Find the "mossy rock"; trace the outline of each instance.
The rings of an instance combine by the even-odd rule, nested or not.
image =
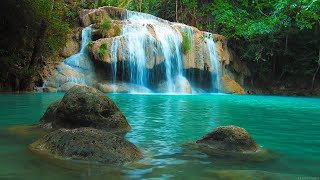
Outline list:
[[[43,127],[50,127],[50,122],[52,127],[56,129],[61,128],[67,128],[71,129],[83,127],[91,127],[99,129],[103,129],[109,131],[117,131],[121,132],[130,130],[131,128],[127,121],[125,117],[113,101],[100,91],[94,88],[89,87],[85,86],[75,86],[68,91],[67,91],[62,100],[56,101],[49,106],[46,112],[40,121]]]
[[[186,148],[203,152],[207,154],[211,157],[222,159],[228,159],[234,161],[262,162],[276,159],[280,155],[270,150],[261,148],[254,140],[245,129],[235,126],[222,126],[217,128],[213,131],[207,134],[203,137],[195,142],[190,143],[186,144]]]
[[[256,152],[259,148],[259,147],[253,139],[245,129],[235,126],[222,126],[217,128],[214,131],[207,134],[205,136],[200,139],[196,141],[197,142],[195,143],[208,145],[209,148],[214,149],[221,151],[228,152]]]
[[[123,138],[112,133],[107,132],[103,130],[99,130],[91,128],[79,128],[77,129],[59,129],[50,133],[39,140],[38,140],[30,145],[29,148],[34,153],[44,156],[48,158],[52,158],[62,160],[73,160],[81,162],[97,164],[116,164],[120,165],[124,163],[129,162],[136,161],[142,158],[142,154],[136,146]]]

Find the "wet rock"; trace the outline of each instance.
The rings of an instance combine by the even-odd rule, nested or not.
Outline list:
[[[128,83],[119,83],[115,84],[107,83],[99,83],[95,85],[97,88],[99,90],[105,93],[151,93],[153,92],[149,89],[145,87],[134,84]]]
[[[65,160],[69,159],[83,161],[91,163],[116,164],[122,164],[128,162],[135,161],[141,159],[142,154],[136,146],[130,142],[112,133],[101,130],[90,128],[81,128],[77,129],[59,129],[55,131],[50,133],[39,140],[31,144],[28,148],[34,153],[54,158]]]
[[[50,128],[52,127],[52,123],[55,119],[55,114],[56,110],[59,105],[61,101],[61,99],[57,100],[50,104],[46,111],[40,120],[40,125],[41,127]]]
[[[21,137],[25,138],[34,137],[41,137],[49,133],[50,132],[46,129],[40,128],[39,126],[35,125],[21,125],[17,126],[14,126],[9,128],[8,131],[10,135],[18,136]]]
[[[109,84],[99,83],[95,86],[97,86],[97,89],[105,93],[110,93],[114,92],[119,93],[128,93],[129,91],[128,87],[125,86],[121,84],[113,85],[115,84]]]
[[[233,94],[245,94],[245,91],[238,83],[226,76],[224,76],[220,79],[222,79],[222,90],[224,93]]]
[[[212,179],[222,180],[226,179],[231,180],[245,179],[249,180],[253,180],[274,179],[274,180],[279,179],[277,180],[286,179],[303,179],[307,178],[309,179],[311,177],[306,177],[301,175],[291,174],[285,174],[269,172],[265,171],[253,170],[220,170],[222,171],[217,171],[210,173],[210,177],[214,178]]]
[[[80,43],[81,39],[79,37],[79,30],[77,29],[71,34],[67,35],[66,44],[64,48],[62,50],[60,54],[62,57],[66,57],[65,58],[77,53],[80,49]]]
[[[259,162],[263,162],[277,159],[279,156],[279,154],[273,151],[259,147],[253,139],[248,133],[245,129],[235,126],[222,126],[215,129],[214,131],[207,134],[203,137],[194,143],[190,143],[186,144],[186,148],[193,151],[195,150],[203,152],[213,158],[222,159],[226,161],[233,161],[238,162],[236,161]]]
[[[159,84],[157,89],[158,89],[159,92],[164,93],[178,93],[191,94],[192,92],[192,88],[190,83],[185,77],[181,76],[178,76],[174,79],[173,84],[170,85],[168,82],[164,82]],[[167,92],[169,86],[173,86],[172,87],[173,92]]]
[[[41,124],[52,123],[52,128],[68,128],[91,127],[100,129],[104,129],[110,131],[127,131],[131,128],[127,121],[125,117],[112,100],[104,95],[101,91],[90,87],[77,85],[67,91],[63,98],[60,102],[56,102],[49,106],[48,110],[41,119]]]
[[[78,84],[73,82],[66,82],[68,83],[64,83],[59,89],[59,91],[64,92],[68,91],[69,90],[75,86],[79,85]]]
[[[207,134],[199,140],[196,141],[197,144],[205,145],[208,148],[219,151],[224,152],[238,152],[242,153],[247,152],[256,152],[259,148],[259,147],[255,142],[253,139],[245,129],[235,126],[223,126],[216,128],[214,131]]]
[[[41,90],[44,92],[57,92],[57,89],[52,87],[46,87]]]

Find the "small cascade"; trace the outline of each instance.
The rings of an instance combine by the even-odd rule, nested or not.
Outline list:
[[[221,89],[221,80],[220,65],[218,55],[216,50],[216,46],[211,34],[208,33],[207,36],[206,40],[209,52],[210,52],[210,61],[211,65],[212,79],[212,86],[215,87],[216,87],[216,91],[219,93]]]
[[[71,56],[63,61],[63,62],[57,69],[58,73],[50,78],[44,83],[44,87],[52,87],[60,91],[64,91],[77,84],[81,84],[90,86],[93,84],[95,75],[91,61],[87,51],[87,46],[91,39],[91,35],[92,29],[90,26],[82,29],[82,40],[80,52],[76,54]]]
[[[115,87],[117,82],[117,60],[119,44],[119,40],[118,38],[114,38],[112,41],[110,56],[112,65],[112,70],[113,78],[112,82],[113,86],[112,87],[114,93],[116,91]]]

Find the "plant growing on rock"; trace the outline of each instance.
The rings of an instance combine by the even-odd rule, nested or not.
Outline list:
[[[103,42],[100,47],[99,50],[99,52],[98,52],[100,56],[100,57],[104,57],[105,51],[106,51],[108,46],[107,42]]]
[[[188,34],[187,31],[184,30],[182,33],[182,39],[183,37],[182,45],[182,49],[184,54],[188,54],[190,52],[192,44],[191,39]]]
[[[101,27],[101,33],[103,37],[106,37],[108,35],[108,31],[112,28],[111,19],[109,16],[106,16],[105,20],[102,22]]]
[[[90,41],[87,46],[88,49],[91,49],[92,48],[94,43],[92,42],[94,41]]]

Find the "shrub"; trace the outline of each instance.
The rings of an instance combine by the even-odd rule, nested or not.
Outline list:
[[[104,30],[108,30],[112,27],[111,22],[111,20],[109,16],[107,16],[103,22],[101,26],[102,29]]]

